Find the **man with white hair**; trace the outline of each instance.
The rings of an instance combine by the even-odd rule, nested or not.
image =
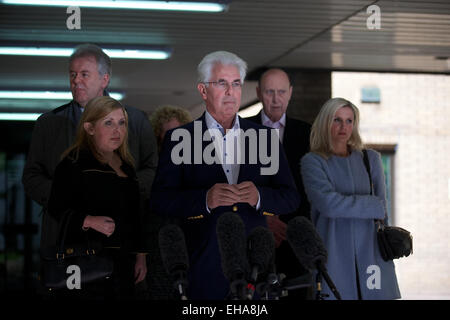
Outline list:
[[[179,128],[168,131],[164,140],[157,172],[151,195],[151,204],[154,211],[168,218],[177,218],[184,232],[189,256],[188,285],[188,299],[208,299],[221,300],[229,298],[230,283],[223,274],[216,230],[217,219],[226,212],[235,212],[244,222],[247,235],[257,226],[266,226],[266,216],[289,213],[296,210],[300,200],[288,164],[276,135],[274,140],[264,141],[262,136],[271,137],[272,130],[241,118],[237,114],[240,106],[242,89],[246,73],[246,63],[232,52],[218,51],[206,55],[198,66],[199,79],[197,88],[206,106],[204,114],[198,119]],[[247,155],[242,162],[228,155],[237,149],[226,143],[237,136],[255,131],[254,140],[239,140],[237,148]],[[275,172],[264,174],[267,164],[261,161],[260,152],[265,149],[277,165]],[[183,161],[175,159],[182,144],[187,141],[179,142],[180,137],[186,137],[189,142],[188,147],[182,150]],[[216,161],[212,163],[204,157],[213,149]],[[251,162],[257,156],[251,152],[258,153],[257,161]]]

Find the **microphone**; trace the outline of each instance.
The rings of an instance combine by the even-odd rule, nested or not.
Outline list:
[[[249,291],[248,298],[251,300],[253,297],[255,289],[255,284],[260,273],[265,273],[273,263],[275,244],[272,232],[270,232],[266,227],[258,226],[252,230],[248,238],[248,255],[249,261],[251,268],[250,280],[248,286]]]
[[[177,292],[179,293],[181,300],[187,300],[186,289],[188,285],[186,277],[186,274],[189,267],[189,260],[185,240],[184,234],[179,226],[173,224],[169,224],[162,227],[159,232],[159,245],[163,264],[167,273],[171,276],[174,281],[174,286]]]
[[[245,279],[248,268],[248,265],[246,253],[246,236],[244,223],[237,213],[230,212],[222,214],[218,219],[216,229],[223,273],[230,283],[231,299],[234,300],[244,300],[248,298],[246,292],[247,283]]]
[[[334,284],[329,276],[325,265],[327,261],[327,252],[320,236],[315,229],[311,221],[310,221],[304,217],[299,216],[294,218],[289,221],[287,229],[287,239],[299,261],[308,269],[317,269],[322,274],[331,290],[336,298],[341,301],[341,297]]]

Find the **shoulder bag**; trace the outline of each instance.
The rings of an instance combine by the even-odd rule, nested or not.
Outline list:
[[[80,285],[110,277],[113,271],[113,258],[103,253],[101,244],[90,243],[86,233],[86,242],[81,244],[70,246],[65,245],[67,231],[72,211],[69,211],[65,213],[60,225],[58,240],[56,247],[48,248],[41,253],[42,263],[41,280],[44,286],[50,289],[55,289],[68,288],[67,281],[76,270],[79,270],[80,279],[79,280]]]
[[[375,221],[377,228],[377,240],[382,258],[386,261],[408,256],[413,253],[413,239],[411,233],[403,228],[385,225],[383,220],[380,219]],[[363,151],[363,158],[365,166],[369,176],[371,195],[374,195],[372,179],[370,171],[370,165],[366,148]]]

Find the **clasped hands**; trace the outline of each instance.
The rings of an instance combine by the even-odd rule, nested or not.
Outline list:
[[[220,206],[230,206],[236,203],[247,203],[254,207],[257,205],[259,198],[259,193],[256,187],[253,182],[249,181],[244,181],[244,182],[237,184],[218,183],[213,186],[209,190],[207,194],[207,204],[208,208],[212,209],[216,208]]]
[[[234,184],[218,183],[209,189],[207,196],[207,202],[208,208],[213,209],[220,206],[230,206],[236,203],[248,203],[254,207],[257,205],[259,198],[259,193],[253,182],[249,181],[246,181],[239,184]],[[278,216],[268,216],[267,219],[268,228],[273,232],[275,241],[275,246],[279,247],[282,241],[286,239],[286,224],[279,219]]]

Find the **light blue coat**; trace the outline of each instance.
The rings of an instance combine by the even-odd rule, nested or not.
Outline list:
[[[376,237],[376,230],[374,219],[384,219],[386,210],[385,184],[380,154],[373,150],[368,150],[375,195],[370,195],[370,186],[367,171],[364,165],[362,152],[354,151],[347,157],[332,156],[327,160],[314,153],[308,153],[301,159],[301,171],[307,196],[311,204],[311,218],[326,247],[328,254],[327,268],[330,276],[343,299],[358,299],[357,286],[357,270],[358,272],[362,299],[393,299],[400,298],[400,293],[395,272],[395,267],[392,261],[385,262],[380,254]],[[329,299],[335,298],[324,281],[322,281],[323,292],[330,295]]]

